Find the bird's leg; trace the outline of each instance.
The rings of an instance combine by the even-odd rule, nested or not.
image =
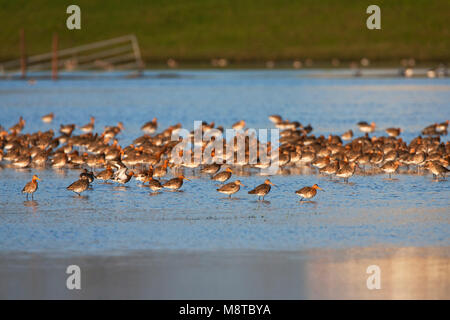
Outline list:
[[[28,192],[26,195],[26,200],[28,200]]]
[[[34,194],[32,192],[32,200],[34,200],[34,196],[33,198]]]
[[[391,173],[389,173],[389,179],[391,179]]]

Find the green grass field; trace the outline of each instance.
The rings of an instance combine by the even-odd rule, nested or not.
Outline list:
[[[74,1],[55,0],[0,0],[0,61],[19,57],[19,28],[24,27],[26,35],[27,54],[50,52],[52,33],[57,32],[60,38],[60,49],[132,33],[137,35],[144,59],[148,62],[165,61],[169,58],[192,63],[208,61],[212,58],[221,57],[227,58],[236,63],[243,63],[255,61],[304,59],[325,60],[336,58],[350,60],[366,57],[374,61],[398,61],[402,58],[414,57],[418,61],[450,62],[450,0],[380,0],[376,1],[330,0],[157,0],[122,1],[116,0],[99,1],[85,0]],[[66,27],[66,6],[75,3],[81,7],[81,30],[70,31]],[[367,30],[366,25],[366,7],[374,3],[381,7],[381,30]]]

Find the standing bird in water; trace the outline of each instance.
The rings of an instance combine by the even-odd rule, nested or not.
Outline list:
[[[27,201],[28,199],[28,194],[31,194],[33,201],[33,193],[38,189],[38,185],[37,180],[41,180],[40,179],[37,175],[33,175],[32,180],[26,184],[22,190],[22,193],[26,193],[27,195]]]
[[[339,163],[339,170],[337,170],[336,175],[338,177],[343,178],[346,183],[348,183],[348,179],[354,174],[356,165],[354,162],[349,163],[346,161],[341,161],[343,162]]]
[[[304,187],[299,190],[298,189],[295,193],[301,197],[300,201],[302,201],[305,199],[309,199],[313,198],[316,194],[318,189],[322,191],[325,191],[321,188],[316,184],[315,184],[311,187]]]
[[[125,184],[130,181],[130,180],[134,174],[133,170],[128,173],[127,174],[127,169],[128,168],[124,167],[115,172],[112,180],[121,184]]]
[[[80,177],[80,179],[74,182],[70,185],[67,188],[67,189],[72,191],[80,196],[81,192],[82,192],[88,189],[89,185],[89,181],[87,176],[84,175]]]
[[[359,121],[358,126],[360,131],[367,134],[370,133],[374,132],[376,127],[376,124],[373,122],[370,124],[364,121],[360,122]]]
[[[147,133],[151,134],[155,132],[157,128],[158,124],[157,123],[157,119],[155,116],[152,121],[145,123],[141,128],[141,130]]]
[[[400,162],[398,161],[389,161],[385,163],[381,168],[382,171],[389,174],[389,179],[391,179],[391,174],[396,172],[400,164]]]
[[[173,190],[177,190],[180,189],[183,184],[183,180],[185,179],[189,181],[191,180],[187,178],[182,175],[181,175],[176,178],[174,178],[170,180],[163,184],[163,187],[169,189]]]
[[[95,119],[94,117],[90,117],[90,122],[87,124],[81,127],[80,128],[81,131],[87,133],[89,133],[93,131],[95,123]]]
[[[152,178],[154,177],[149,176],[145,182],[143,183],[148,182],[148,186],[151,190],[156,192],[160,191],[163,187],[159,181],[155,179]]]
[[[114,172],[111,167],[111,166],[108,165],[106,170],[104,170],[98,173],[95,178],[99,180],[101,180],[105,181],[111,179],[113,176]]]
[[[241,180],[237,180],[234,182],[232,182],[225,185],[216,190],[218,191],[218,192],[229,195],[230,199],[231,197],[231,195],[239,191],[240,190],[240,186],[245,186],[239,181]]]
[[[44,123],[51,123],[53,121],[54,115],[53,113],[49,113],[49,114],[42,116],[41,119]]]
[[[84,175],[88,180],[90,184],[91,183],[93,182],[95,177],[93,173],[94,172],[89,171],[86,169],[85,168],[81,174],[80,172],[80,177],[81,179]]]
[[[264,196],[269,193],[271,189],[271,185],[274,186],[276,186],[268,179],[266,179],[263,184],[262,184],[258,186],[254,189],[248,192],[248,194],[254,194],[258,195],[258,201],[262,195],[262,199],[264,202]]]
[[[433,175],[437,180],[439,176],[442,176],[445,180],[445,176],[450,170],[436,162],[430,161],[425,164],[425,168],[427,168]]]
[[[211,179],[215,181],[218,181],[222,183],[226,181],[231,177],[232,173],[233,173],[231,167],[230,169],[229,167],[225,169],[225,171],[220,172],[213,176]]]

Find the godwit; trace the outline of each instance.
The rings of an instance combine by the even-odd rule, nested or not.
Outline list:
[[[42,116],[41,119],[44,123],[51,123],[53,121],[54,115],[53,113],[49,113],[49,114]]]
[[[389,174],[389,179],[391,179],[391,174],[396,172],[400,164],[400,162],[398,161],[389,161],[385,163],[381,168],[382,171]]]
[[[141,128],[141,130],[145,132],[150,134],[154,133],[157,129],[158,124],[157,123],[157,119],[155,116],[152,121],[145,123]]]
[[[32,196],[32,201],[34,192],[38,189],[38,185],[37,180],[41,180],[40,179],[37,175],[33,175],[32,180],[26,184],[22,190],[22,193],[26,193],[27,199],[28,201],[28,194],[31,194]]]
[[[183,184],[183,180],[185,179],[189,181],[191,180],[187,178],[182,175],[178,176],[178,177],[171,179],[162,185],[164,186],[162,187],[173,190],[177,190],[180,189]]]
[[[237,180],[234,182],[232,182],[225,185],[216,190],[221,193],[229,195],[230,199],[231,197],[231,195],[239,191],[240,190],[240,186],[245,186],[239,181],[241,180]]]
[[[247,193],[250,194],[254,194],[258,195],[258,201],[262,195],[262,200],[264,200],[264,196],[269,193],[271,189],[271,185],[274,186],[276,186],[268,179],[266,179],[263,184],[262,184],[258,186],[252,190]]]
[[[431,173],[432,171],[433,176],[437,178],[440,176],[442,176],[445,180],[445,177],[446,173],[450,171],[445,167],[436,162],[430,161],[426,163],[425,166]]]
[[[298,189],[295,193],[301,197],[300,201],[302,201],[305,199],[309,199],[314,198],[317,192],[317,189],[323,191],[325,191],[321,188],[316,184],[315,184],[311,187],[304,187],[299,190]]]
[[[233,172],[231,168],[227,167],[224,171],[218,173],[211,178],[212,180],[221,182],[222,183],[228,180],[231,176]]]
[[[80,179],[74,182],[70,185],[67,188],[67,189],[72,191],[80,196],[80,194],[84,191],[88,189],[89,185],[89,181],[87,177],[85,176],[81,177],[80,178]]]

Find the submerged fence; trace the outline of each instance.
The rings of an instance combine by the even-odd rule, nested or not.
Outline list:
[[[20,35],[20,59],[0,63],[0,73],[4,75],[20,73],[21,77],[25,78],[28,72],[50,71],[53,79],[58,78],[58,71],[68,71],[101,70],[109,71],[116,70],[132,70],[140,72],[144,66],[141,56],[139,45],[136,36],[133,34],[83,45],[58,51],[58,35],[53,35],[52,52],[27,57],[25,53],[25,37],[22,29]]]

